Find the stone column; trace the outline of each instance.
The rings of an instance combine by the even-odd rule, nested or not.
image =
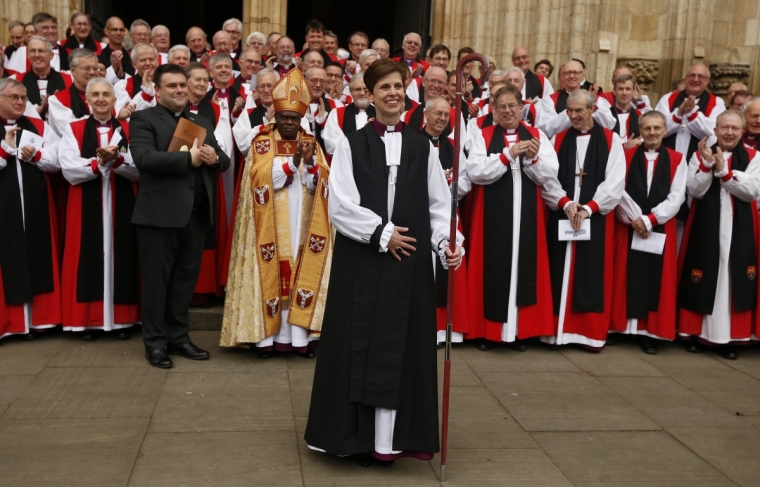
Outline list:
[[[243,14],[244,32],[244,40],[250,32],[258,31],[267,35],[271,32],[276,31],[284,35],[286,33],[287,13],[287,0],[244,0],[244,10]]]
[[[38,12],[44,11],[58,18],[59,37],[62,39],[69,24],[69,18],[73,12],[84,9],[84,0],[45,0],[41,1],[27,0],[0,0],[0,42],[4,45],[8,43],[8,25],[13,21],[18,20],[26,23],[31,21],[33,15]]]

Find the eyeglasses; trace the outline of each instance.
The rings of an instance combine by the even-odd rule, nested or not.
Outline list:
[[[433,112],[429,112],[432,119],[433,118],[442,118],[449,119],[450,117],[450,112],[435,111]]]
[[[563,75],[568,76],[580,76],[582,73],[582,71],[563,71]]]
[[[350,91],[352,93],[356,93],[358,94],[370,91],[365,87],[361,88],[351,88]]]
[[[84,72],[97,72],[100,68],[96,66],[95,67],[89,66],[77,66],[76,69],[78,69]]]
[[[40,54],[44,54],[52,51],[45,49],[32,49],[27,51],[29,52],[27,53],[34,55]]]
[[[339,79],[343,76],[341,74],[335,73],[327,73],[327,78]]]
[[[226,32],[232,36],[239,34],[240,33],[236,30],[225,30],[225,32]]]
[[[409,40],[405,42],[405,44],[418,47],[421,46],[421,43]]]
[[[152,37],[157,38],[166,38],[166,39],[170,38],[170,35],[166,33],[162,33],[160,34],[156,34]]]
[[[516,109],[518,107],[520,107],[520,105],[516,103],[511,103],[506,105],[502,104],[496,106],[496,109],[500,111],[505,111],[507,110],[512,111]]]
[[[429,84],[435,86],[444,86],[448,83],[445,81],[437,80],[423,79]]]
[[[319,85],[326,83],[327,80],[323,79],[308,79],[312,84],[316,85],[320,84]]]
[[[10,95],[8,95],[2,94],[4,95],[0,95],[1,96],[8,98],[14,103],[21,101],[25,103],[29,100],[27,96],[22,96],[14,94]]]
[[[686,75],[686,78],[695,78],[700,80],[709,79],[709,76],[703,74],[695,73],[691,73]]]
[[[363,49],[367,49],[368,48],[368,44],[359,42],[360,43],[350,43],[351,46],[358,47]]]

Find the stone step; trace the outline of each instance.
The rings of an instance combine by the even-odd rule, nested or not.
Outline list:
[[[223,318],[223,306],[213,306],[209,308],[190,308],[189,312],[190,316],[190,330],[221,330]]]

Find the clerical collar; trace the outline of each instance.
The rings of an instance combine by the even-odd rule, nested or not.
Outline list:
[[[658,148],[652,149],[646,148],[645,152],[649,154],[658,154],[660,149],[660,147],[656,147]]]
[[[511,129],[507,128],[506,130],[505,128],[505,132],[508,134],[514,134],[516,133],[516,129]]]
[[[411,60],[407,60],[402,54],[402,59],[405,64],[410,67],[411,67],[415,64],[416,60],[416,59]]]
[[[577,136],[585,136],[590,135],[591,131],[593,127],[586,130],[581,130],[577,129]]]
[[[624,110],[620,108],[616,105],[615,107],[617,114],[626,114],[630,113],[631,109],[631,107],[630,107],[626,110]]]
[[[14,119],[6,119],[2,117],[0,117],[0,124],[2,124],[4,126],[12,125],[16,125],[16,122],[18,122]]]
[[[384,124],[376,119],[372,121],[373,126],[380,137],[384,137],[386,133],[393,133],[395,132],[402,133],[404,125],[401,121],[396,124],[392,126],[388,126]]]
[[[182,115],[183,111],[175,112],[164,106],[159,104],[161,106],[171,115],[175,118],[179,118]]]
[[[109,116],[109,119],[105,121],[101,121],[99,120],[93,116],[93,117],[95,121],[96,128],[110,128],[111,126],[111,119]]]

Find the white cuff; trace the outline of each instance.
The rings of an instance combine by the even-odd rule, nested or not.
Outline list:
[[[582,205],[582,207],[581,208],[587,211],[587,213],[589,216],[590,217],[593,213],[591,209],[588,205]]]
[[[652,230],[652,225],[651,221],[649,217],[645,215],[642,215],[641,218],[648,232],[651,232]]]
[[[569,205],[575,202],[572,200],[570,201],[569,201],[563,206],[562,210],[565,211],[566,211],[566,210],[568,206]]]
[[[728,168],[728,164],[724,163],[723,169],[719,172],[714,172],[714,177],[721,178],[726,176],[729,172]]]
[[[155,96],[155,90],[154,88],[148,89],[145,85],[141,85],[141,90],[146,94],[150,96]]]
[[[3,139],[4,140],[0,141],[0,146],[4,151],[10,155],[11,155],[15,154],[17,149],[12,147]]]
[[[379,242],[380,252],[387,252],[388,250],[387,246],[393,233],[395,226],[392,222],[389,221],[384,228]]]

